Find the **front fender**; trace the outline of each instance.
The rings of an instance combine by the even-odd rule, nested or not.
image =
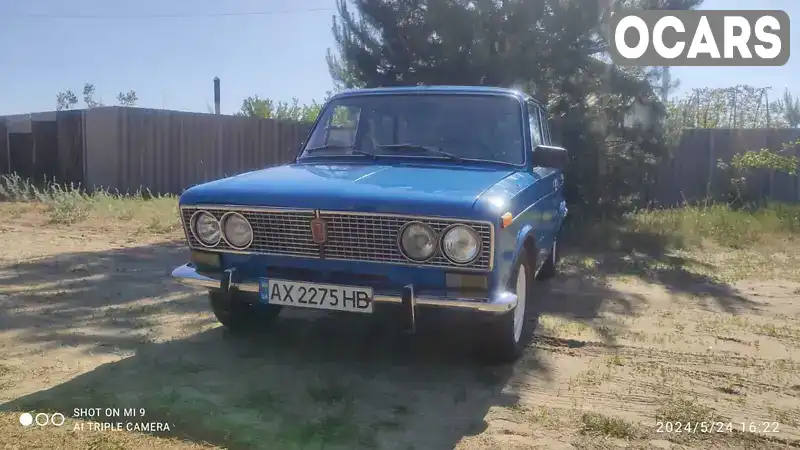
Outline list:
[[[532,245],[535,247],[536,240],[533,226],[529,225],[524,225],[517,234],[517,238],[515,248],[514,255],[511,268],[517,267],[525,249],[526,242],[531,242],[527,245]]]
[[[524,224],[513,234],[506,236],[506,252],[503,252],[506,256],[496,268],[498,287],[511,287],[510,283],[516,278],[516,273],[515,269],[518,265],[522,256],[527,242],[531,245],[535,245],[535,231],[533,226],[529,224]],[[507,232],[512,230],[504,230]]]

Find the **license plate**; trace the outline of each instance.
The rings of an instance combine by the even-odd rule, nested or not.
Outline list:
[[[260,297],[262,302],[267,304],[352,312],[373,313],[373,288],[321,284],[261,278],[259,284]]]

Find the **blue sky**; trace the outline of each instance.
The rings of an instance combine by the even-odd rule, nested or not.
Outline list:
[[[335,11],[334,0],[281,1],[277,0],[227,0],[223,2],[207,0],[71,0],[0,0],[0,114],[54,110],[56,93],[69,88],[80,95],[84,81],[95,84],[99,100],[113,105],[117,92],[133,89],[139,94],[139,106],[206,112],[213,106],[213,76],[220,76],[222,86],[222,113],[236,113],[243,98],[254,94],[279,100],[298,98],[303,102],[322,98],[332,87],[325,60],[326,50],[332,46],[331,18]],[[673,75],[681,79],[681,92],[696,87],[723,87],[737,84],[768,85],[781,92],[786,85],[800,96],[800,55],[796,55],[783,67],[753,68],[673,68]],[[800,0],[706,0],[703,9],[781,9],[788,12],[792,20],[800,21]],[[792,31],[792,48],[800,52],[800,32]],[[231,15],[209,15],[266,11],[271,14]]]

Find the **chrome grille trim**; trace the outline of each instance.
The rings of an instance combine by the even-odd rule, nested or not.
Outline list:
[[[493,231],[491,223],[478,221],[402,215],[328,211],[320,211],[320,217],[328,222],[328,241],[325,245],[326,259],[352,260],[395,263],[429,267],[468,268],[486,270],[492,268]],[[399,230],[409,221],[421,221],[431,226],[440,238],[443,230],[450,225],[458,223],[472,226],[481,237],[481,249],[477,258],[469,264],[460,265],[450,261],[441,252],[440,245],[433,257],[424,262],[416,262],[405,257],[397,246]]]
[[[420,267],[434,267],[478,271],[485,271],[493,269],[494,251],[494,226],[491,222],[437,217],[396,214],[306,210],[263,207],[247,207],[231,205],[192,205],[180,207],[184,231],[191,248],[199,250],[243,254],[257,254],[302,257],[318,259],[371,262]],[[481,238],[481,247],[478,257],[468,264],[460,265],[449,260],[438,250],[432,258],[424,262],[416,262],[405,257],[397,247],[398,232],[408,221],[421,221],[431,226],[442,239],[441,232],[449,226],[457,223],[472,226]],[[196,240],[190,228],[190,216],[198,210],[208,211],[219,219],[227,212],[234,211],[241,213],[250,221],[254,232],[253,245],[242,251],[233,249],[222,240],[218,246],[209,249]],[[321,247],[312,241],[311,220],[316,217],[324,219],[328,226],[328,241]]]

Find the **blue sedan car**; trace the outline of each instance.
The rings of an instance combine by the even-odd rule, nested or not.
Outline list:
[[[172,276],[184,284],[208,288],[212,310],[223,325],[236,332],[268,327],[284,308],[309,308],[367,315],[391,307],[413,332],[420,318],[429,310],[473,312],[480,325],[479,338],[486,355],[497,361],[513,361],[522,353],[534,320],[525,320],[534,308],[532,283],[555,274],[559,231],[567,213],[563,192],[567,150],[553,146],[544,106],[520,92],[501,88],[422,86],[355,90],[335,95],[325,105],[294,162],[193,186],[181,195],[179,205],[192,262],[175,269]]]

